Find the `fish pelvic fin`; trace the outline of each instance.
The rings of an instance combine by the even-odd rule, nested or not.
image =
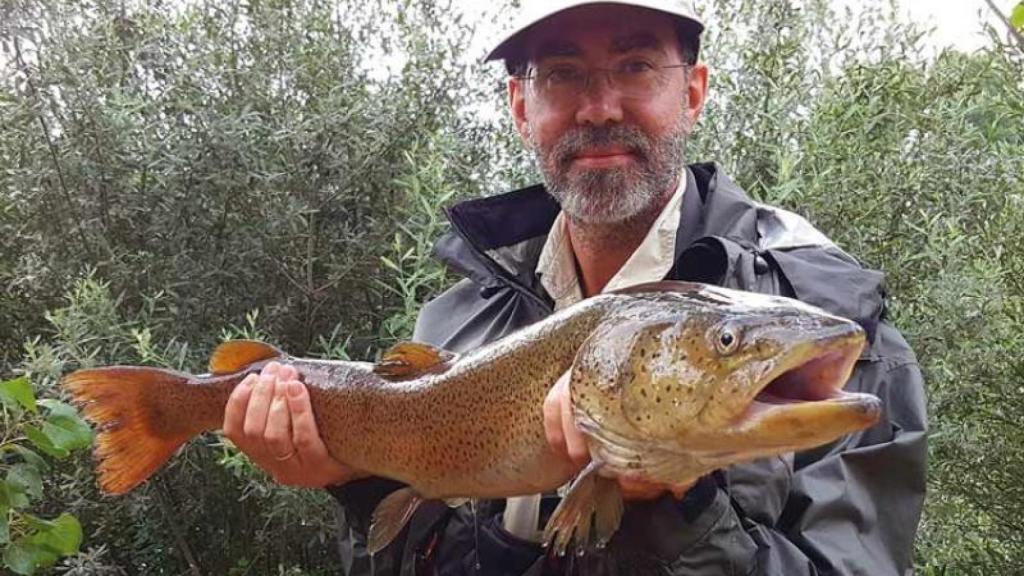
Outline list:
[[[86,417],[96,425],[97,433],[94,448],[100,487],[109,494],[123,494],[142,483],[155,473],[180,446],[205,428],[198,419],[186,417],[187,406],[176,406],[172,399],[188,384],[189,375],[169,370],[141,367],[110,367],[78,370],[64,378],[63,384],[81,406]]]
[[[253,340],[233,340],[222,343],[214,350],[209,361],[209,371],[216,375],[228,374],[240,371],[251,364],[262,361],[285,356],[284,352],[270,344]]]
[[[592,546],[598,549],[605,547],[619,527],[623,512],[623,499],[621,490],[616,480],[598,474],[602,463],[592,461],[574,481],[545,526],[542,539],[542,545],[558,556],[564,556],[571,544],[577,555],[582,555]]]
[[[374,373],[389,380],[402,380],[414,378],[430,373],[443,373],[447,368],[450,362],[455,359],[456,354],[427,344],[408,342],[403,342],[393,346],[384,353],[380,362],[376,363],[373,368]]]
[[[367,539],[367,550],[370,555],[374,555],[382,550],[395,539],[412,517],[415,512],[424,501],[423,497],[412,488],[406,487],[391,493],[380,502],[373,513]]]

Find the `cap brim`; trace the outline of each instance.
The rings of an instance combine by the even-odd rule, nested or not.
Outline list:
[[[663,2],[647,0],[642,0],[626,2],[622,1],[618,2],[605,0],[580,0],[565,2],[564,6],[554,11],[529,16],[520,22],[509,32],[505,36],[498,45],[485,56],[484,61],[507,59],[521,42],[530,29],[540,22],[568,10],[587,5],[596,4],[617,4],[645,8],[666,14],[691,23],[695,26],[696,33],[700,34],[704,29],[703,23],[694,15],[689,15],[667,10],[662,6]]]

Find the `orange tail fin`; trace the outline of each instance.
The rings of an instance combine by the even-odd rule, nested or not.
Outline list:
[[[195,392],[215,392],[211,386],[194,386],[201,383],[186,374],[169,370],[140,367],[111,367],[75,371],[64,379],[64,385],[82,406],[86,417],[97,425],[98,431],[95,448],[100,487],[108,493],[122,494],[142,483],[158,470],[175,451],[188,440],[207,429],[217,426],[217,414],[223,414],[223,403],[210,401],[209,395]]]

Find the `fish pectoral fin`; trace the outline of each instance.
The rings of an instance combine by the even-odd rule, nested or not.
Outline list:
[[[372,518],[367,539],[367,550],[369,554],[373,555],[380,551],[393,541],[409,521],[417,509],[424,501],[423,497],[412,488],[406,487],[393,492],[382,500],[375,509]]]
[[[427,344],[407,342],[394,345],[384,353],[381,360],[373,366],[373,370],[376,374],[391,380],[402,380],[416,377],[429,373],[443,373],[447,368],[447,364],[455,358],[456,354]]]
[[[623,500],[621,490],[616,480],[597,474],[602,463],[592,462],[574,481],[554,512],[545,527],[542,541],[544,546],[560,556],[564,556],[571,543],[578,555],[583,555],[591,544],[600,549],[605,547],[618,528],[623,514]]]
[[[250,364],[261,361],[285,356],[284,352],[273,346],[263,342],[251,340],[233,340],[221,344],[214,350],[209,361],[209,371],[214,375],[228,374],[240,371]]]

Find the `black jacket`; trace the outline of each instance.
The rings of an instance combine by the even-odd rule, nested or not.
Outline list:
[[[346,569],[353,574],[494,574],[511,575],[561,573],[604,574],[767,574],[793,576],[808,574],[858,574],[876,576],[911,573],[914,539],[925,492],[926,426],[924,387],[918,363],[902,336],[884,320],[883,274],[863,268],[799,216],[754,202],[712,164],[691,166],[677,241],[677,259],[668,277],[794,297],[861,323],[870,340],[846,389],[876,394],[884,401],[885,413],[878,425],[815,450],[734,466],[701,480],[681,503],[667,496],[657,501],[628,505],[621,529],[604,554],[562,559],[545,558],[541,547],[518,539],[501,529],[502,500],[450,512],[442,504],[421,509],[403,538],[370,561],[363,546],[369,516],[377,502],[397,484],[377,479],[356,482],[334,491],[341,502],[345,535],[340,544]],[[453,230],[436,244],[436,255],[466,279],[423,307],[414,339],[457,351],[468,350],[501,337],[552,313],[552,303],[540,284],[534,268],[559,206],[540,186],[464,203],[448,211]],[[542,510],[549,513],[555,497],[546,498]]]

